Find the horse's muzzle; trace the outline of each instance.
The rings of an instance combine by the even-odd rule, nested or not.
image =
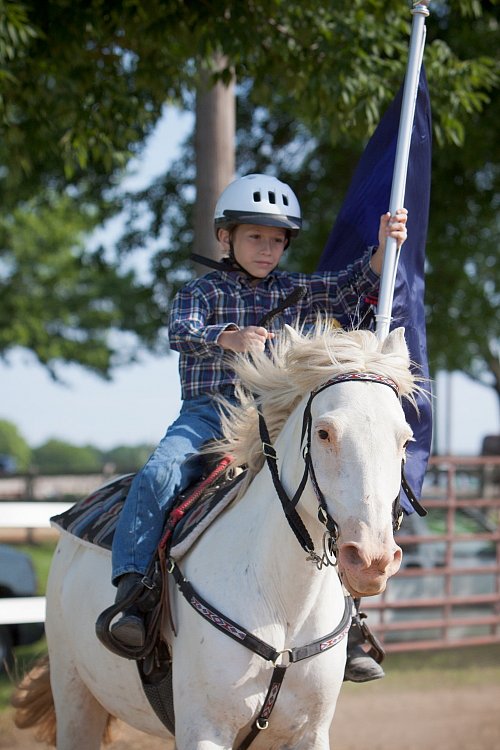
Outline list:
[[[352,596],[372,596],[380,593],[385,590],[388,579],[399,570],[402,559],[402,549],[393,541],[391,543],[371,552],[362,545],[356,542],[346,542],[339,545],[337,560],[342,581]]]

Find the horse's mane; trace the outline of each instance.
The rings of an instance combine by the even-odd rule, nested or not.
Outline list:
[[[264,353],[238,354],[231,363],[240,380],[236,393],[241,404],[234,406],[221,398],[223,438],[209,447],[208,452],[233,456],[235,466],[248,466],[246,486],[263,465],[264,460],[258,426],[257,405],[264,415],[271,439],[275,440],[289,415],[304,396],[334,376],[346,373],[371,373],[393,379],[401,397],[407,398],[415,405],[415,393],[422,390],[418,385],[416,376],[411,372],[407,351],[402,340],[400,346],[392,347],[387,351],[374,333],[366,330],[344,331],[325,319],[318,319],[315,327],[306,333],[298,328],[286,327],[271,343],[271,357]]]

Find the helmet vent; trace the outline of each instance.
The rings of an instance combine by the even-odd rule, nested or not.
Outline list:
[[[271,204],[275,204],[276,202],[276,200],[275,193],[271,191],[268,192],[268,197],[269,201]]]
[[[282,196],[283,204],[286,206],[288,206],[288,198],[284,193]]]
[[[253,193],[253,198],[254,202],[260,202],[261,200],[261,195],[259,191],[257,191]]]

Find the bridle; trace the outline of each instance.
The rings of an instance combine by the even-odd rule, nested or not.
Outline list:
[[[262,450],[271,474],[274,486],[289,524],[301,546],[308,555],[308,559],[315,563],[319,568],[333,563],[336,556],[339,532],[338,525],[329,512],[325,497],[318,484],[311,455],[312,421],[311,409],[313,400],[319,393],[336,384],[347,382],[365,382],[376,383],[389,387],[399,400],[399,392],[396,384],[392,379],[372,373],[354,373],[336,375],[311,392],[304,410],[301,434],[302,455],[305,463],[303,475],[298,487],[291,499],[281,483],[278,468],[278,456],[271,442],[266,422],[261,410],[258,410],[259,430],[262,443]],[[312,539],[296,509],[297,504],[304,491],[308,479],[310,480],[318,503],[318,519],[326,529],[324,539],[322,556],[317,555]],[[427,515],[425,509],[421,506],[406,480],[403,459],[401,466],[401,485],[415,511],[421,516]],[[399,530],[403,516],[400,501],[401,487],[393,503],[392,514],[394,531]]]

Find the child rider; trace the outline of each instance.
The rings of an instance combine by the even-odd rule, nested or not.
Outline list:
[[[302,223],[299,202],[290,187],[272,176],[253,174],[234,180],[223,192],[216,205],[214,223],[216,236],[226,255],[219,268],[189,282],[174,298],[170,319],[169,334],[171,348],[179,352],[179,368],[183,401],[180,413],[132,484],[115,532],[112,555],[113,568],[112,579],[117,588],[116,602],[120,603],[146,574],[161,536],[166,518],[175,497],[200,475],[197,456],[200,446],[209,440],[221,437],[220,417],[215,397],[221,394],[233,402],[236,376],[230,365],[230,352],[263,351],[273,332],[258,324],[259,320],[299,286],[306,289],[305,296],[282,313],[278,325],[299,321],[307,326],[314,323],[319,312],[335,317],[342,313],[355,314],[360,298],[377,293],[387,236],[394,237],[400,247],[406,237],[406,209],[399,209],[393,218],[388,212],[380,218],[377,248],[368,248],[363,256],[338,273],[290,273],[278,270],[278,264],[291,239],[299,233]],[[113,636],[127,646],[142,647],[145,637],[143,619],[138,608],[127,607],[112,628]],[[380,666],[367,657],[380,672],[375,676],[384,676]]]

